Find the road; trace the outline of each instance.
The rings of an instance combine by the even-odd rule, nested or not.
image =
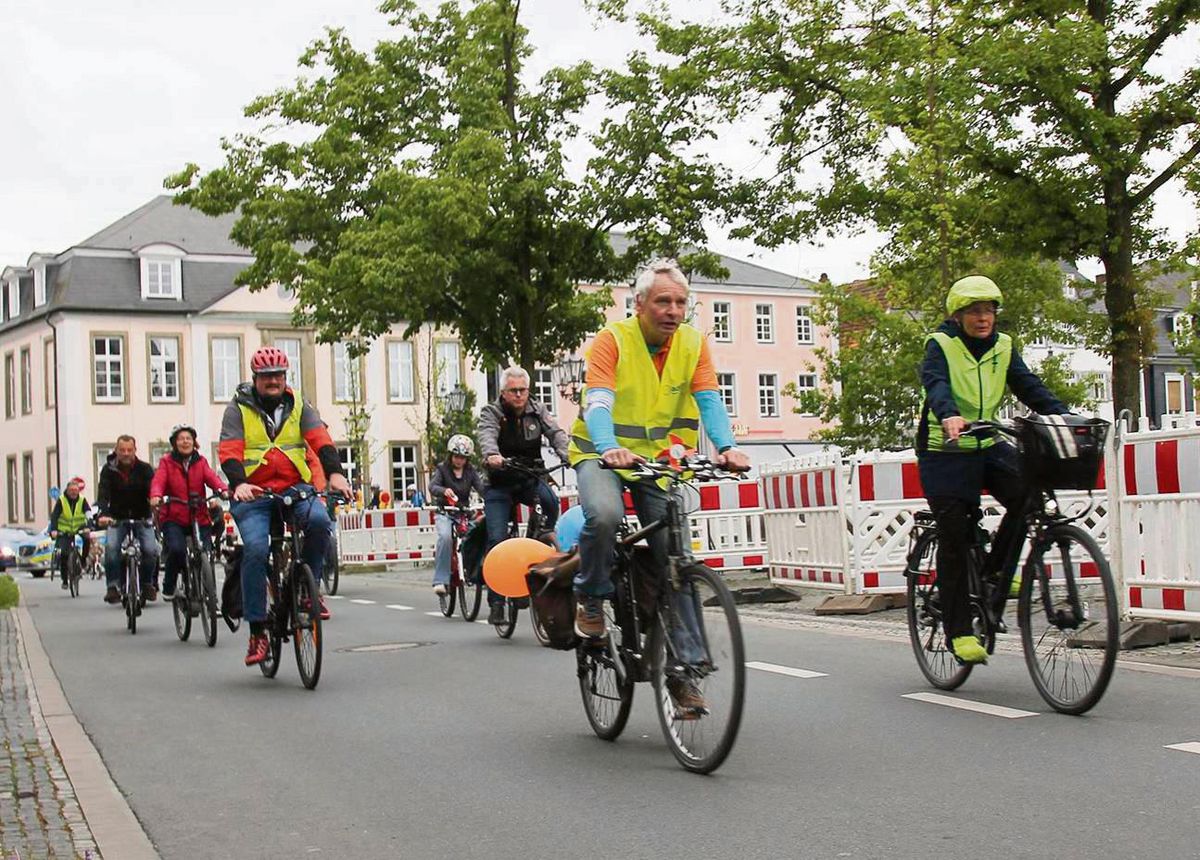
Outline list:
[[[705,778],[680,770],[664,745],[646,687],[639,686],[629,727],[615,745],[594,738],[582,713],[572,655],[539,648],[524,616],[512,641],[500,641],[488,626],[434,617],[430,591],[384,577],[349,576],[326,626],[325,669],[316,692],[302,689],[290,650],[275,681],[241,665],[246,635],[222,629],[216,649],[176,640],[169,606],[150,606],[132,637],[119,610],[103,606],[95,582],[73,601],[53,583],[21,579],[26,600],[67,698],[163,858],[558,858],[584,856],[679,858],[882,857],[1199,857],[1200,755],[1166,747],[1200,741],[1200,680],[1119,669],[1107,696],[1091,714],[1077,719],[1052,713],[1036,695],[1020,657],[1004,653],[974,674],[956,698],[1033,712],[1013,719],[903,697],[927,691],[904,639],[864,636],[861,628],[794,629],[752,620],[745,624],[748,660],[823,674],[804,678],[754,668],[749,672],[745,721],[734,753],[717,773]],[[400,650],[358,652],[346,649],[388,643],[420,643]]]

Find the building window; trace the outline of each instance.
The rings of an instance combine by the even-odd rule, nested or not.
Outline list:
[[[400,341],[394,340],[387,343],[388,377],[388,398],[390,402],[415,402],[414,347],[412,341]]]
[[[808,306],[796,306],[796,324],[797,342],[800,344],[811,344],[814,342],[813,333],[813,324],[811,316],[811,308]]]
[[[358,469],[358,467],[355,448],[349,445],[338,445],[337,449],[344,475],[353,489],[355,485]]]
[[[100,476],[107,462],[109,456],[113,454],[115,450],[115,442],[111,443],[101,443],[93,445],[94,465],[95,470],[93,486],[98,488],[99,484]]]
[[[13,353],[7,353],[5,357],[5,415],[7,419],[15,418],[16,413],[16,390],[15,367],[15,358]]]
[[[94,336],[92,340],[93,362],[93,397],[96,403],[120,403],[125,401],[124,372],[124,337],[118,335]]]
[[[149,373],[150,401],[157,403],[180,402],[179,369],[179,356],[180,346],[179,337],[149,337],[148,347],[149,355]]]
[[[301,347],[301,342],[300,338],[284,337],[274,339],[272,345],[285,353],[288,359],[288,369],[286,378],[287,384],[295,392],[301,391],[302,368]]]
[[[179,260],[164,259],[142,259],[143,277],[143,298],[180,299],[179,271],[180,265]]]
[[[151,466],[156,468],[163,457],[169,454],[171,450],[169,442],[165,441],[152,442],[149,446],[149,453],[147,461]]]
[[[24,520],[31,523],[34,519],[35,490],[34,459],[32,452],[27,452],[22,455],[22,472],[24,496]]]
[[[46,466],[47,488],[58,487],[60,479],[57,452],[57,448],[49,448],[46,452]]]
[[[737,416],[736,397],[736,375],[733,373],[718,373],[717,377],[720,394],[727,413],[731,416]]]
[[[807,392],[811,392],[817,390],[817,375],[809,373],[805,373],[797,375],[797,394],[802,395]],[[816,413],[805,411],[800,414],[807,415],[811,415]]]
[[[713,336],[716,341],[723,342],[732,342],[731,316],[731,303],[722,301],[714,301],[713,306]]]
[[[228,401],[232,398],[241,379],[241,340],[237,337],[212,337],[210,341],[210,352],[212,399],[216,402]]]
[[[391,488],[393,498],[400,500],[407,499],[412,488],[419,487],[419,481],[418,450],[416,444],[402,443],[395,443],[390,446]]]
[[[551,369],[545,368],[534,369],[531,396],[547,408],[548,412],[553,415],[557,415],[557,399]]]
[[[9,319],[15,318],[19,315],[20,311],[19,281],[15,280],[8,281],[8,301]]]
[[[756,340],[761,343],[774,343],[773,316],[773,305],[761,303],[755,305],[755,320]]]
[[[778,417],[778,389],[777,374],[758,374],[758,391],[759,413],[760,417]]]
[[[39,266],[34,268],[34,304],[35,308],[45,305],[47,301],[46,276],[46,270],[44,266]]]
[[[461,371],[459,342],[453,341],[438,341],[435,346],[435,355],[436,369],[435,373],[436,385],[436,393],[442,397],[461,383]]]
[[[6,463],[6,482],[8,522],[15,523],[18,519],[18,488],[17,461],[15,455],[8,455]]]
[[[54,340],[49,338],[44,341],[43,347],[44,353],[43,357],[44,369],[43,377],[45,385],[45,405],[47,409],[54,408],[56,404],[56,383],[57,379],[56,356],[56,349]]]
[[[1184,377],[1180,374],[1165,374],[1165,414],[1182,414],[1185,410],[1185,398]]]
[[[334,400],[338,402],[360,402],[362,398],[361,371],[362,365],[361,356],[352,356],[348,344],[340,342],[333,344]]]
[[[32,414],[32,369],[31,348],[23,347],[20,351],[21,397],[21,414]]]

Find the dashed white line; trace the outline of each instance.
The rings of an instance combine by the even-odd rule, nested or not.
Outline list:
[[[350,602],[355,604],[364,605],[375,605],[377,601],[366,599],[351,599]]]
[[[424,613],[425,615],[433,617],[442,617],[442,613],[439,611],[429,611]]]
[[[903,698],[979,713],[1010,719],[1037,716],[1037,713],[1028,711],[932,693],[925,692],[902,694]]]
[[[476,624],[490,625],[490,622],[486,620],[480,619],[475,621]]]
[[[386,608],[395,610],[406,611],[410,611],[414,609],[414,607],[405,605],[395,604],[387,604]]]
[[[803,679],[808,679],[820,677],[826,677],[827,673],[763,662],[755,661],[751,661],[746,663],[747,668],[755,669],[772,673]]]
[[[1163,748],[1168,749],[1192,753],[1196,754],[1200,754],[1200,742],[1188,742],[1184,743],[1168,745]]]
[[[327,600],[340,600],[345,599],[343,595],[326,595]]]

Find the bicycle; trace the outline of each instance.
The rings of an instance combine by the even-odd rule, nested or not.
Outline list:
[[[330,533],[326,551],[322,575],[322,585],[327,595],[336,595],[340,584],[339,539],[339,533],[335,517]]]
[[[447,505],[443,503],[438,506],[438,513],[451,519],[451,546],[450,551],[451,577],[444,594],[438,595],[439,609],[446,618],[454,616],[456,605],[464,621],[473,622],[477,618],[482,601],[483,583],[478,571],[472,573],[464,571],[460,543],[469,530],[473,517],[471,509]]]
[[[84,566],[84,561],[79,543],[81,540],[84,546],[90,546],[89,533],[86,529],[70,534],[71,539],[70,546],[64,559],[58,546],[56,545],[52,561],[52,574],[54,570],[60,571],[60,575],[67,581],[70,594],[72,598],[78,597]]]
[[[700,456],[679,460],[679,466],[647,461],[631,470],[637,478],[669,481],[666,515],[635,530],[623,524],[613,558],[613,599],[605,603],[607,635],[603,640],[577,640],[575,648],[579,686],[587,720],[598,738],[614,742],[624,730],[631,708],[635,682],[650,682],[655,693],[656,710],[663,735],[676,760],[690,772],[710,773],[723,763],[736,740],[744,707],[745,667],[743,638],[733,596],[719,575],[690,555],[690,533],[683,501],[683,488],[697,482],[737,479],[707,458]],[[686,628],[672,596],[677,596],[679,608],[694,615],[703,658],[695,663],[683,660],[669,631]],[[678,679],[696,684],[708,704],[704,712],[683,713],[674,705],[669,686]],[[668,566],[649,564],[649,550],[635,545],[665,529],[668,533]]]
[[[320,677],[323,644],[318,585],[310,568],[302,559],[303,531],[295,522],[295,502],[316,498],[317,494],[306,491],[284,494],[265,491],[258,497],[273,499],[283,525],[280,535],[272,531],[270,557],[267,574],[267,610],[266,631],[270,646],[269,656],[258,666],[265,677],[274,678],[279,670],[282,645],[291,637],[302,684],[308,689],[315,689]]]
[[[186,541],[185,566],[180,575],[176,593],[172,601],[172,606],[176,631],[180,641],[187,641],[190,635],[193,617],[199,614],[206,644],[213,648],[217,640],[217,624],[218,604],[214,568],[214,550],[205,547],[196,514],[198,510],[209,502],[220,499],[219,494],[206,498],[199,494],[190,494],[187,500],[163,496],[162,505],[174,503],[188,505],[190,523]]]
[[[141,544],[136,532],[136,526],[146,524],[144,520],[130,519],[112,520],[109,528],[125,528],[125,535],[120,546],[120,555],[124,580],[124,589],[121,600],[122,606],[126,614],[127,628],[132,635],[136,635],[138,618],[141,614],[146,601],[141,592],[140,573],[142,554]]]
[[[1028,542],[1029,551],[1022,567],[1017,602],[1017,617],[1025,661],[1039,695],[1057,712],[1079,715],[1093,707],[1103,695],[1113,674],[1118,646],[1117,596],[1108,561],[1092,536],[1075,524],[1091,510],[1069,517],[1061,512],[1052,487],[1044,483],[1053,464],[1030,462],[1039,455],[1033,420],[1019,419],[1015,429],[991,422],[973,422],[966,433],[998,433],[1018,441],[1023,472],[1032,478],[1019,509],[1024,525],[1005,547],[997,543],[988,551],[989,533],[979,524],[983,514],[976,512],[975,538],[968,550],[967,583],[974,631],[990,656],[994,652],[996,636],[1009,630],[1003,618],[1014,575],[1002,573]],[[952,691],[964,683],[974,666],[957,662],[946,640],[936,580],[937,527],[930,511],[918,512],[906,564],[907,620],[911,644],[921,672],[933,686]],[[1087,463],[1068,486],[1080,489],[1093,487],[1100,462],[1096,459],[1088,472]],[[1089,428],[1098,449],[1102,451],[1108,423],[1096,419],[1075,429]]]

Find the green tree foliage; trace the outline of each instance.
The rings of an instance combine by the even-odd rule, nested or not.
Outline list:
[[[664,52],[680,57],[694,74],[711,82],[721,115],[763,120],[763,145],[774,160],[769,174],[748,180],[733,200],[745,234],[768,246],[869,222],[883,228],[910,256],[938,262],[928,289],[943,289],[955,269],[948,248],[1027,259],[1100,258],[1106,274],[1101,296],[1107,319],[1102,345],[1113,357],[1115,406],[1139,410],[1138,375],[1147,344],[1152,307],[1141,292],[1134,261],[1169,255],[1174,250],[1148,227],[1157,192],[1178,177],[1193,194],[1200,190],[1197,167],[1200,150],[1200,62],[1185,42],[1200,20],[1200,0],[1059,0],[980,0],[901,2],[893,0],[725,0],[723,24],[678,24],[654,13],[641,18]],[[626,2],[604,0],[605,11],[625,11]],[[1182,60],[1163,62],[1166,51]]]
[[[603,71],[586,62],[550,70],[534,81],[524,72],[533,50],[521,21],[521,0],[449,0],[427,15],[414,0],[387,0],[381,7],[393,26],[393,36],[368,53],[356,49],[341,30],[330,29],[300,57],[302,76],[294,85],[257,99],[246,110],[260,130],[223,141],[225,164],[204,174],[194,163],[166,181],[179,201],[211,214],[239,211],[231,236],[256,256],[238,280],[256,289],[279,283],[297,287],[300,321],[317,326],[323,341],[376,336],[407,320],[410,335],[423,323],[453,325],[470,353],[489,364],[545,365],[601,326],[608,292],[580,293],[577,283],[608,284],[626,278],[638,259],[705,243],[700,218],[727,185],[728,175],[688,148],[710,132],[696,120],[689,78],[659,73],[643,56],[632,56],[625,71]],[[719,275],[713,254],[694,253],[683,262],[693,269]],[[630,242],[615,252],[608,231],[628,226]],[[585,131],[581,119],[593,113],[604,119]]]

